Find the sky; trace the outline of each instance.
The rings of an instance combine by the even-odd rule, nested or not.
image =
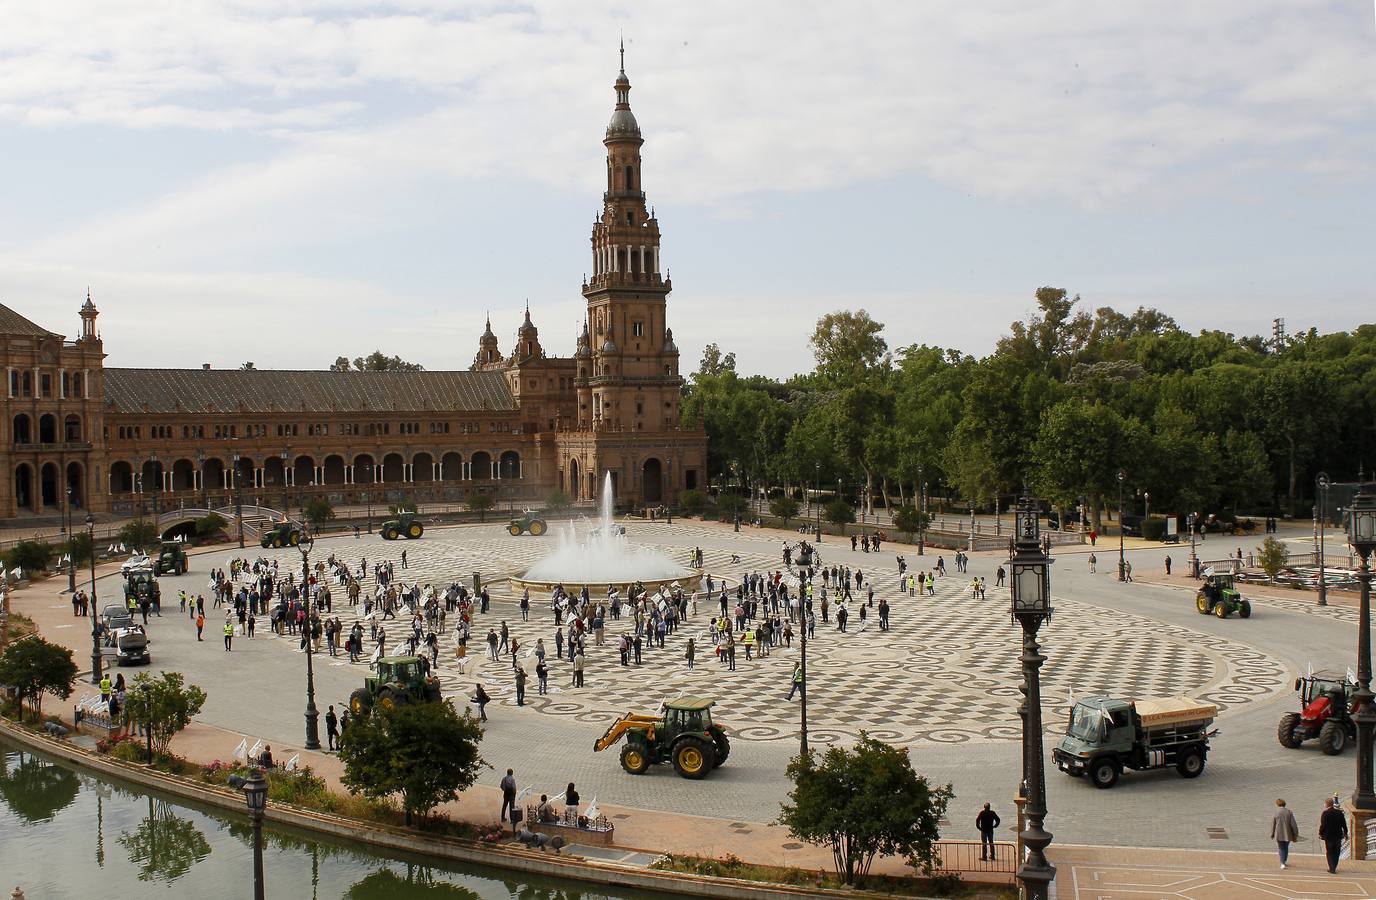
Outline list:
[[[922,342],[984,355],[1032,308],[1038,286],[1066,287],[1087,308],[1157,306],[1185,328],[1268,334],[1277,315],[1291,331],[1352,329],[1376,306],[1376,24],[1371,1],[1230,0],[1091,3],[1084,0],[643,2],[415,2],[0,1],[0,302],[69,337],[89,287],[111,365],[315,368],[380,349],[438,370],[468,367],[487,313],[506,351],[528,303],[548,354],[572,354],[604,176],[604,137],[623,34],[632,105],[645,137],[643,183],[663,230],[662,262],[674,279],[668,317],[689,372],[710,340],[737,354],[739,370],[783,377],[813,367],[808,339],[817,318],[832,310],[864,308],[883,324],[891,348]]]

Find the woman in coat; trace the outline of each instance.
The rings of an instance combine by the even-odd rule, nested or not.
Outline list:
[[[1299,839],[1297,821],[1283,799],[1276,799],[1277,808],[1271,827],[1271,836],[1277,843],[1281,866],[1282,870],[1288,867],[1288,856],[1290,844]]]

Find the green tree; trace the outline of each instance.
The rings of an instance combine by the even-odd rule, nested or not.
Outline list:
[[[71,695],[77,671],[72,652],[35,635],[10,643],[0,655],[0,684],[6,684],[14,691],[22,712],[23,701],[27,698],[33,703],[41,720],[42,694],[49,693],[64,700]]]
[[[1057,404],[1046,413],[1033,448],[1034,488],[1063,508],[1074,505],[1080,494],[1088,496],[1092,512],[1097,512],[1106,496],[1116,497],[1118,486],[1117,473],[1124,470],[1132,480],[1127,483],[1128,490],[1142,481],[1136,465],[1149,438],[1146,431],[1135,419],[1126,419],[1113,409],[1101,403],[1088,404],[1072,399]],[[1096,515],[1095,528],[1100,525]]]
[[[156,755],[166,755],[173,736],[185,728],[202,709],[207,698],[205,692],[198,686],[185,684],[184,676],[178,672],[164,672],[158,675],[143,672],[135,678],[131,690],[127,691],[126,709],[132,721],[150,729],[153,750]]]
[[[73,565],[81,566],[89,562],[92,557],[93,549],[93,543],[90,533],[83,531],[77,531],[72,538],[61,545],[62,552],[70,556]]]
[[[228,524],[227,520],[216,512],[211,512],[204,516],[196,519],[194,525],[197,536],[203,538],[212,538],[224,532]]]
[[[22,822],[33,823],[49,822],[76,799],[81,789],[81,784],[75,772],[32,755],[26,755],[21,751],[18,755],[18,764],[14,765],[12,756],[0,753],[0,799]]]
[[[705,346],[699,368],[693,376],[695,382],[699,377],[710,376],[719,376],[727,372],[736,372],[736,358],[733,352],[723,354],[718,345],[713,341]]]
[[[161,536],[156,523],[139,518],[126,524],[118,532],[119,541],[129,548],[140,551],[156,545],[160,542]]]
[[[304,506],[303,513],[304,517],[315,529],[319,529],[327,522],[336,518],[336,513],[332,504],[328,498],[322,496],[318,496],[310,499]]]
[[[838,497],[828,502],[824,507],[823,514],[827,521],[841,528],[841,533],[845,534],[845,526],[856,521],[855,511],[847,501]]]
[[[864,309],[854,311],[842,310],[822,316],[817,323],[810,341],[817,364],[817,373],[833,385],[852,385],[857,383],[876,370],[888,367],[887,344],[881,335],[885,325],[872,319]]]
[[[491,494],[485,493],[475,493],[469,497],[466,503],[468,509],[479,514],[480,518],[480,522],[485,522],[485,514],[495,506],[495,499]]]
[[[935,845],[939,837],[939,824],[953,795],[952,786],[933,787],[912,769],[907,750],[878,741],[862,731],[854,748],[829,747],[818,761],[815,751],[792,759],[786,770],[793,787],[778,819],[795,838],[820,846],[831,846],[837,874],[849,885],[868,873],[873,860],[879,854],[900,856],[925,873],[933,872],[936,860]]]
[[[132,863],[139,867],[139,881],[171,882],[185,875],[191,867],[210,854],[211,848],[203,833],[192,821],[176,816],[168,805],[149,797],[150,811],[135,830],[123,832],[118,839],[128,852]]]
[[[423,817],[438,804],[454,800],[475,781],[478,773],[486,764],[478,751],[483,729],[470,713],[458,714],[449,699],[438,702],[397,705],[390,710],[380,706],[367,717],[354,721],[342,736],[339,754],[344,764],[343,782],[350,790],[378,800],[400,794],[408,826],[414,813]]]
[[[696,513],[702,510],[705,503],[705,499],[701,490],[695,489],[687,489],[679,493],[679,506],[689,513]]]
[[[367,356],[354,358],[351,364],[347,357],[339,356],[330,367],[330,371],[409,371],[423,371],[423,365],[406,361],[397,356],[387,356],[377,349]]]
[[[744,518],[748,512],[748,504],[747,499],[737,494],[727,493],[719,493],[714,503],[718,514],[733,520],[738,515]]]
[[[798,514],[799,504],[797,500],[790,496],[784,495],[770,499],[769,508],[772,514],[781,519],[784,528],[788,527],[789,520]]]
[[[911,534],[915,534],[926,529],[930,523],[930,515],[918,511],[914,506],[906,505],[895,510],[893,514],[894,526],[900,531]]]
[[[1272,582],[1287,565],[1289,558],[1289,552],[1285,544],[1278,540],[1273,536],[1268,536],[1260,546],[1257,554],[1259,564]]]
[[[555,489],[548,497],[546,501],[546,508],[552,512],[562,512],[568,510],[572,505],[572,501],[569,495],[564,491],[560,489]]]
[[[21,540],[14,546],[3,553],[4,563],[7,569],[19,568],[27,573],[45,572],[55,556],[55,551],[52,545],[46,542],[37,540]]]

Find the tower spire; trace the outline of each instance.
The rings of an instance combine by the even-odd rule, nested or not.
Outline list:
[[[620,42],[620,74],[624,76],[625,75],[624,56],[625,52],[624,47],[624,34],[623,32]]]

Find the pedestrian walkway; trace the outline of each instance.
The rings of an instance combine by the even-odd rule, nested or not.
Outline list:
[[[1376,898],[1376,861],[1344,861],[1336,876],[1326,873],[1321,844],[1311,841],[1297,845],[1304,850],[1292,850],[1289,869],[1281,870],[1275,854],[1092,847],[1058,847],[1053,844],[1049,851],[1058,870],[1056,883],[1058,900],[1243,900],[1295,900],[1299,898]]]

